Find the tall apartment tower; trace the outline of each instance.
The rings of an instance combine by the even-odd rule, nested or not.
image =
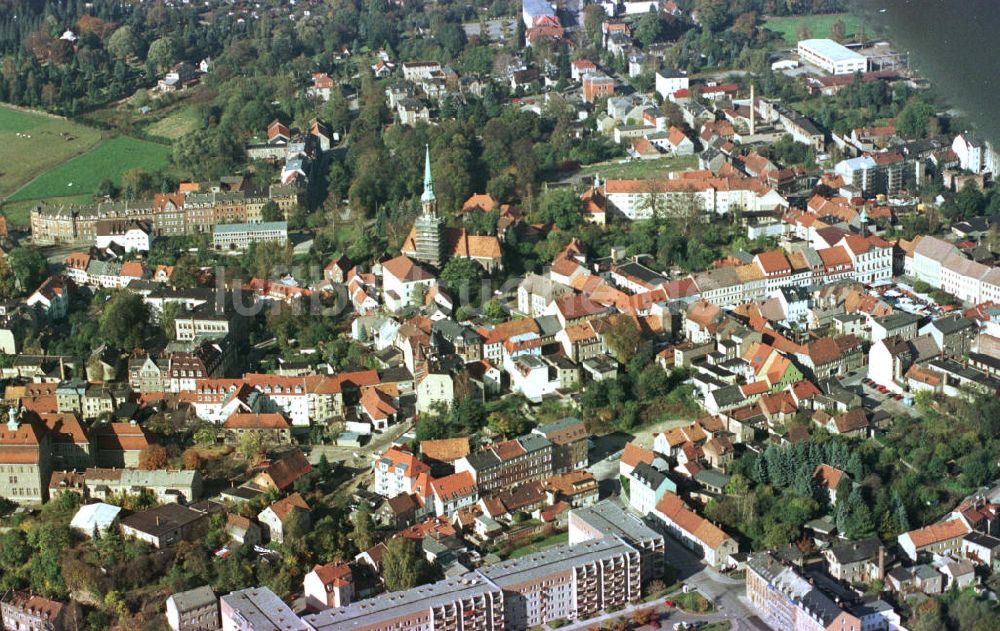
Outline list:
[[[415,258],[439,269],[444,261],[444,245],[443,222],[438,216],[436,210],[436,197],[434,193],[429,150],[429,146],[426,146],[424,189],[421,198],[422,211],[415,223]]]

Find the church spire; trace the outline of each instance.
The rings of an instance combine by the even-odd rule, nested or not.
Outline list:
[[[424,186],[424,190],[421,197],[421,201],[426,211],[430,210],[429,206],[433,205],[436,200],[433,188],[433,179],[431,169],[431,163],[429,149],[429,145],[425,145],[425,163]]]

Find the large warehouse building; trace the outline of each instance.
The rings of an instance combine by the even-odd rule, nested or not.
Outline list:
[[[812,64],[833,75],[852,74],[856,72],[866,72],[868,68],[868,61],[865,56],[850,50],[842,45],[830,39],[811,39],[798,41],[798,52],[802,61]]]

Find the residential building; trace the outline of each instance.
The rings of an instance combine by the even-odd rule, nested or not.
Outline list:
[[[961,545],[961,556],[975,563],[985,566],[995,573],[1000,567],[1000,539],[991,535],[975,531],[967,534],[963,539]]]
[[[382,597],[359,601],[336,609],[329,609],[303,617],[304,627],[314,631],[332,631],[344,628],[356,629],[360,631],[395,628],[434,628],[476,631],[499,631],[504,628],[504,595],[499,587],[479,577],[466,575],[446,579],[421,588],[395,593],[392,598]]]
[[[559,475],[555,475],[544,482],[548,503],[553,506],[560,502],[564,502],[574,509],[593,505],[598,501],[599,493],[598,483],[592,474],[584,470],[575,470]]]
[[[122,496],[132,496],[147,492],[152,493],[159,503],[189,503],[197,500],[201,497],[202,481],[200,473],[196,470],[156,470],[93,468],[88,468],[84,473],[86,491],[89,497],[106,500]]]
[[[215,225],[213,229],[213,248],[227,252],[244,251],[253,243],[261,243],[272,242],[283,244],[288,242],[288,233],[287,222],[283,221],[271,222],[224,224]]]
[[[382,264],[382,284],[383,296],[386,307],[389,311],[398,311],[417,302],[422,305],[427,292],[436,282],[436,276],[416,262],[403,254]]]
[[[291,488],[295,481],[311,472],[313,468],[300,449],[295,448],[285,453],[277,460],[270,464],[253,478],[252,483],[257,487],[266,491],[275,491],[286,492]]]
[[[222,428],[225,434],[225,442],[229,444],[237,444],[244,435],[251,435],[263,444],[291,444],[291,429],[289,424],[280,413],[237,413],[232,415],[223,423]]]
[[[308,607],[314,610],[319,611],[331,608],[344,607],[350,604],[354,598],[354,583],[352,570],[349,564],[342,561],[335,561],[322,565],[316,564],[303,580],[303,593]]]
[[[0,426],[0,496],[19,503],[40,504],[48,500],[48,480],[51,469],[51,451],[49,435],[38,430],[32,423],[21,423],[17,416],[16,409],[12,406],[9,410],[9,420],[5,426]]]
[[[135,513],[123,519],[121,523],[123,535],[141,540],[159,549],[171,546],[182,541],[194,540],[204,535],[208,524],[208,514],[174,503],[169,503],[155,508]]]
[[[100,250],[104,250],[113,244],[123,248],[126,253],[135,252],[149,252],[152,242],[152,229],[148,222],[132,220],[112,220],[99,220],[96,225],[96,236],[95,245]]]
[[[262,631],[266,630],[293,631],[310,631],[310,627],[297,616],[279,597],[266,587],[244,589],[222,596],[219,603],[223,631]]]
[[[689,509],[677,495],[671,492],[665,492],[652,514],[663,522],[668,530],[687,546],[702,553],[705,562],[717,568],[723,568],[731,565],[730,557],[738,551],[738,545],[734,539],[709,521],[701,517]]]
[[[864,540],[838,542],[822,552],[826,558],[830,575],[839,580],[849,583],[866,583],[884,578],[884,548],[878,538],[869,538]]]
[[[258,521],[268,530],[271,541],[280,542],[284,541],[284,533],[288,518],[293,513],[299,513],[307,532],[310,527],[310,507],[297,491],[287,497],[273,503],[258,514]]]
[[[220,625],[219,600],[209,586],[203,586],[190,590],[173,594],[166,600],[166,615],[168,624],[173,631],[216,631]]]
[[[666,492],[676,493],[677,488],[676,484],[660,471],[645,463],[639,463],[631,472],[628,477],[628,497],[630,506],[640,514],[646,515],[653,511]]]
[[[655,75],[655,91],[662,97],[664,101],[671,100],[670,97],[680,90],[688,90],[690,86],[689,78],[687,74],[677,70],[664,68],[657,71]]]
[[[62,631],[66,628],[65,623],[65,607],[63,603],[25,592],[9,591],[0,599],[0,616],[5,630],[14,631]]]
[[[369,631],[391,628],[421,628],[433,626],[446,631],[520,631],[559,619],[584,620],[603,610],[621,607],[639,598],[641,588],[639,551],[615,537],[546,549],[530,557],[500,562],[460,576],[385,597],[353,603],[349,606],[306,616],[304,620],[313,631],[330,631],[347,628]]]
[[[618,538],[640,551],[641,567],[641,575],[643,582],[662,576],[666,541],[664,535],[649,527],[642,519],[627,511],[614,501],[604,500],[589,507],[577,508],[571,511],[568,520],[569,545],[573,545],[594,539],[611,538]]]
[[[953,554],[957,555],[961,551],[963,538],[972,530],[960,517],[947,520],[901,534],[897,538],[898,545],[911,561],[917,561],[920,554],[924,553],[942,555]]]
[[[590,437],[585,425],[582,420],[574,417],[565,417],[559,420],[533,428],[532,433],[543,436],[553,444],[552,469],[554,474],[566,473],[573,470],[586,468],[589,464],[589,449]]]
[[[93,440],[96,451],[94,460],[97,465],[102,467],[131,468],[138,467],[140,453],[150,444],[142,427],[136,423],[114,422],[98,424],[92,427]]]
[[[481,493],[487,493],[498,489],[509,488],[528,481],[544,479],[552,474],[553,460],[553,444],[542,435],[529,434],[515,439],[502,442],[459,459],[455,464],[456,472],[468,471],[472,476]]]
[[[795,567],[784,562],[771,553],[763,552],[752,555],[747,563],[746,588],[747,599],[767,626],[777,629],[794,629],[836,631],[862,631],[861,621],[857,616],[842,608],[835,599],[817,587]]]
[[[420,477],[430,474],[430,466],[416,458],[414,454],[395,448],[390,448],[375,463],[374,469],[375,477],[373,491],[377,494],[387,498],[392,498],[400,494],[409,494],[414,492]]]
[[[433,499],[435,514],[439,516],[445,515],[451,518],[459,511],[474,504],[479,500],[479,496],[475,481],[469,471],[462,471],[444,477],[431,480],[430,486]]]
[[[588,103],[593,103],[599,99],[609,97],[613,95],[615,86],[614,79],[607,75],[596,71],[584,75],[581,81],[584,101]]]

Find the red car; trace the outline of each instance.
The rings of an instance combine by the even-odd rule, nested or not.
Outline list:
[[[897,401],[901,401],[903,398],[903,396],[902,395],[897,393],[898,394],[894,394],[892,398]]]
[[[668,607],[674,608],[676,606],[674,601],[668,599],[664,601],[664,605]]]

